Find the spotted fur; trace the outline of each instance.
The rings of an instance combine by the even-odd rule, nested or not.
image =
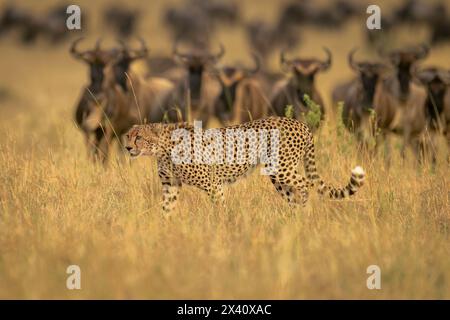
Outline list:
[[[279,134],[278,163],[277,172],[269,176],[271,181],[280,195],[290,203],[305,204],[308,198],[309,189],[315,186],[320,194],[325,195],[332,199],[340,199],[353,195],[363,184],[365,173],[361,167],[356,167],[352,171],[350,180],[347,185],[341,188],[336,188],[322,180],[317,172],[315,161],[314,145],[312,133],[306,125],[298,120],[279,117],[269,117],[234,126],[218,129],[225,140],[226,129],[238,129],[247,130],[252,129],[258,134],[263,130],[269,130],[278,129]],[[132,157],[137,157],[142,155],[155,156],[157,160],[159,177],[163,186],[163,210],[168,211],[172,210],[178,197],[180,187],[184,184],[195,186],[207,192],[214,201],[223,202],[223,186],[228,183],[232,183],[238,178],[246,175],[254,166],[246,156],[244,163],[238,164],[206,164],[192,163],[174,164],[171,157],[172,150],[178,142],[172,140],[172,134],[174,130],[183,128],[188,130],[193,142],[194,128],[186,123],[178,124],[158,124],[137,125],[131,128],[127,135],[127,149]],[[246,139],[242,146],[247,150],[257,142],[251,137]],[[306,177],[300,173],[297,166],[302,162]],[[234,152],[237,153],[237,145],[233,144]],[[268,138],[269,152],[271,149],[270,142]],[[204,146],[209,143],[204,141]]]

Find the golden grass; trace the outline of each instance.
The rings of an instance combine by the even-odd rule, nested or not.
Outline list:
[[[445,143],[440,141],[441,152],[438,165],[417,167],[412,159],[403,161],[395,152],[391,168],[385,168],[383,156],[371,157],[359,153],[351,135],[340,131],[333,122],[328,122],[316,137],[318,169],[324,178],[337,184],[346,183],[352,167],[361,164],[367,172],[367,183],[353,199],[341,202],[324,200],[313,194],[306,209],[289,207],[277,194],[267,178],[256,174],[226,189],[226,209],[213,206],[203,192],[189,187],[183,187],[177,211],[166,219],[158,208],[161,192],[153,159],[140,159],[130,164],[127,159],[116,155],[107,169],[91,164],[87,159],[82,137],[72,121],[73,107],[85,78],[85,69],[67,55],[67,47],[54,49],[41,44],[28,50],[17,46],[11,39],[1,39],[0,70],[7,75],[0,78],[0,85],[9,95],[0,102],[0,276],[0,298],[272,298],[276,299],[321,298],[450,298],[450,171],[444,159]],[[311,53],[325,43],[335,54],[335,63],[330,72],[319,77],[320,88],[327,98],[332,86],[350,73],[345,62],[345,53],[357,42],[355,34],[359,24],[353,23],[342,32],[319,33],[313,30],[303,31],[305,51]],[[66,267],[72,264],[80,265],[82,290],[66,290]],[[382,273],[382,290],[366,289],[366,268],[373,264],[379,265]],[[238,34],[235,39],[221,30],[232,57],[245,57],[245,50],[238,50],[243,36]],[[430,63],[445,65],[450,49],[444,46],[434,52]],[[156,41],[158,29],[150,29],[146,36],[152,48],[170,48],[169,42]],[[156,15],[150,7],[148,14]]]

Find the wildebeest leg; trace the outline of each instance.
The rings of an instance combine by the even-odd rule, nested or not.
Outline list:
[[[89,160],[93,161],[94,159],[95,152],[97,145],[96,141],[96,137],[94,133],[85,132],[85,140],[87,155]]]
[[[104,164],[106,164],[109,154],[109,148],[113,138],[112,131],[111,129],[102,127],[98,127],[96,131],[97,141],[96,155],[96,159]]]
[[[389,139],[388,133],[384,131],[382,131],[376,138],[376,143],[375,148],[377,152],[381,144],[384,148],[383,149],[383,154],[386,167],[389,167],[391,162],[391,152],[392,154],[391,145]]]

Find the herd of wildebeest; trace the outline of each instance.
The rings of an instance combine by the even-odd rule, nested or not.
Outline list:
[[[219,120],[222,125],[236,124],[272,115],[283,116],[291,116],[304,121],[312,110],[308,98],[319,106],[319,118],[325,121],[328,112],[340,112],[345,126],[354,133],[362,146],[368,147],[368,138],[379,142],[389,135],[402,136],[404,148],[411,145],[419,159],[423,158],[425,149],[434,161],[437,152],[432,138],[444,134],[450,149],[450,66],[425,66],[421,63],[435,46],[450,40],[450,17],[444,4],[417,0],[407,0],[388,14],[382,15],[382,30],[367,30],[367,42],[380,54],[377,60],[363,59],[357,49],[348,48],[348,65],[354,72],[354,78],[347,82],[337,84],[332,93],[333,106],[327,109],[317,87],[315,74],[327,71],[332,65],[332,51],[326,47],[313,58],[298,56],[295,49],[300,41],[298,27],[309,24],[319,28],[340,28],[348,19],[360,17],[365,24],[366,8],[360,1],[338,0],[332,2],[325,8],[317,6],[314,1],[294,0],[284,4],[277,20],[273,24],[263,21],[243,21],[239,6],[235,1],[188,0],[178,6],[166,8],[164,22],[172,34],[173,50],[166,56],[151,56],[144,40],[134,35],[142,12],[118,5],[104,9],[105,23],[121,37],[114,47],[105,48],[99,39],[92,48],[82,49],[82,37],[71,41],[70,54],[90,67],[89,78],[76,107],[75,121],[84,134],[90,154],[93,158],[104,162],[109,155],[111,142],[122,137],[132,125],[145,122],[172,122],[202,120],[205,127],[211,118]],[[0,35],[11,29],[21,30],[24,43],[32,43],[37,37],[46,36],[55,44],[72,35],[65,30],[66,6],[55,7],[44,17],[34,17],[32,12],[11,5],[6,7],[0,20]],[[244,28],[254,64],[250,66],[225,64],[219,62],[226,52],[226,45],[213,43],[213,35],[220,24]],[[382,39],[404,24],[428,26],[430,38],[427,43],[387,50]],[[136,60],[144,61],[148,67],[148,74],[142,75],[129,69]],[[268,68],[267,58],[276,51],[279,56],[280,69],[275,71]]]

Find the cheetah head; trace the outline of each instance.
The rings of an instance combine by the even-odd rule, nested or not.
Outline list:
[[[135,125],[130,129],[126,135],[126,139],[127,139],[125,148],[129,153],[132,158],[136,158],[140,156],[156,156],[159,154],[160,148],[158,144],[159,138],[159,131],[156,125],[149,124],[147,125]]]

